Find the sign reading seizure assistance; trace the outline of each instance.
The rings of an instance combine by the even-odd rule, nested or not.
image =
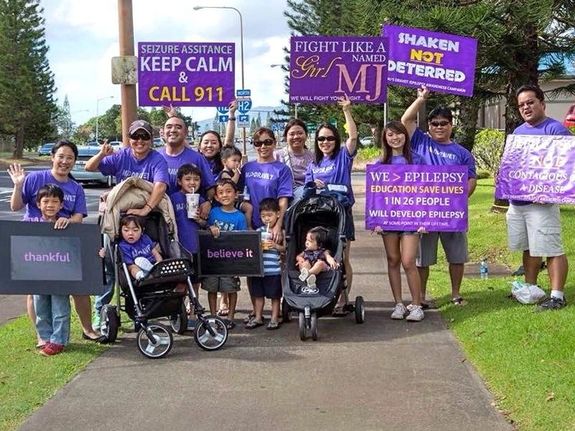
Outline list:
[[[508,135],[498,174],[496,185],[496,198],[529,201],[541,203],[575,204],[575,136],[558,136],[554,135],[538,136]]]
[[[229,104],[234,98],[235,58],[235,45],[231,43],[210,43],[140,42],[138,46],[138,84],[139,106],[220,106]]]
[[[381,104],[386,102],[386,83],[388,55],[388,43],[386,38],[376,37],[359,37],[305,36],[291,38],[290,51],[290,103],[332,104],[345,94],[355,103]]]
[[[366,229],[372,230],[379,226],[384,230],[395,231],[399,230],[416,231],[423,226],[428,232],[441,231],[467,231],[468,226],[467,215],[468,192],[467,175],[467,166],[438,166],[373,164],[366,167]]]
[[[52,223],[35,223],[12,221],[0,221],[0,252],[0,260],[5,264],[5,270],[0,272],[0,293],[7,294],[100,294],[104,293],[102,261],[97,254],[101,245],[101,237],[98,225],[82,224],[72,224],[63,230],[55,230]]]
[[[443,33],[434,32],[423,29],[390,25],[385,25],[382,30],[382,36],[389,37],[389,50],[388,83],[406,87],[416,88],[425,85],[432,91],[471,97],[473,93],[477,45],[477,40],[473,38]]]
[[[210,232],[199,231],[199,276],[263,276],[263,265],[260,236],[259,232],[253,231],[245,231],[221,232],[219,238],[214,238]]]

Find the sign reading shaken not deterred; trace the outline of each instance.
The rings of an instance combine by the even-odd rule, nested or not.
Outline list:
[[[235,60],[235,45],[231,43],[139,42],[138,46],[138,84],[139,106],[220,106],[229,104],[234,98]]]
[[[380,104],[386,102],[386,89],[388,54],[388,42],[386,38],[374,37],[347,36],[343,37],[323,36],[303,36],[291,38],[290,55],[290,103],[334,104],[341,96],[347,95],[352,102],[357,103]]]

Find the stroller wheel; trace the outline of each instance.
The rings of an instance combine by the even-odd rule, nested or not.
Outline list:
[[[283,322],[284,323],[290,322],[291,318],[290,309],[284,297],[282,300],[281,307],[281,311]]]
[[[313,341],[317,341],[318,337],[318,318],[316,313],[312,313],[314,314],[311,314],[310,324],[310,328],[311,336]]]
[[[301,340],[304,341],[307,339],[307,330],[306,325],[304,312],[299,312],[298,318],[299,324],[299,335]]]
[[[214,316],[208,316],[197,321],[194,334],[194,338],[199,347],[208,351],[218,350],[225,344],[228,338],[228,330],[224,321],[218,317]]]
[[[170,318],[170,325],[173,331],[174,332],[180,335],[184,334],[187,329],[188,321],[188,316],[186,308],[184,301],[183,300],[179,314]]]
[[[356,323],[361,324],[365,322],[365,309],[364,300],[362,296],[357,296],[355,299],[355,308],[354,306],[355,317]]]
[[[106,337],[108,342],[111,343],[115,342],[120,324],[119,318],[116,306],[106,304],[101,308],[100,313],[100,320],[101,324],[100,329],[101,334]]]
[[[166,355],[171,349],[173,345],[173,337],[171,331],[164,326],[159,324],[151,324],[146,327],[140,329],[137,336],[137,344],[141,353],[147,357],[153,359],[157,359]]]

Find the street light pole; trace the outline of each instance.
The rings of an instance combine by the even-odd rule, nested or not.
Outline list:
[[[209,9],[227,9],[234,10],[238,14],[240,21],[240,43],[241,65],[241,81],[242,89],[245,89],[244,70],[244,46],[243,23],[243,18],[240,10],[234,7],[226,6],[194,6],[193,8],[194,10]],[[246,135],[246,128],[242,126],[243,150],[243,158],[246,159],[247,158]]]
[[[102,98],[98,98],[97,100],[96,107],[96,115],[95,134],[95,139],[96,143],[98,143],[99,127],[98,128],[99,120],[99,105],[100,101],[114,98],[113,94],[112,96],[107,96]]]

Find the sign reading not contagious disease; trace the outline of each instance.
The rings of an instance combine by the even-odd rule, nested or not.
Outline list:
[[[235,47],[234,43],[152,42],[139,42],[138,47],[138,93],[140,106],[217,106],[228,105],[234,98],[235,60]]]
[[[575,136],[558,136],[552,135],[540,136],[508,135],[498,174],[496,185],[496,198],[544,203],[575,204]]]
[[[263,276],[263,264],[261,246],[260,233],[253,231],[221,231],[219,238],[214,238],[210,232],[199,231],[199,276]]]
[[[417,231],[420,227],[429,232],[440,231],[467,231],[468,225],[467,217],[468,209],[467,205],[468,201],[467,166],[438,166],[373,164],[366,167],[366,229],[372,230],[379,226],[382,230],[397,231]]]
[[[424,84],[432,91],[471,97],[473,93],[477,45],[477,40],[473,38],[437,32],[416,28],[391,25],[385,25],[382,29],[382,36],[389,37],[389,50],[388,83],[406,87],[417,88]]]
[[[0,250],[0,259],[5,265],[5,270],[0,272],[0,293],[9,294],[102,294],[104,290],[102,261],[98,254],[101,242],[101,236],[97,225],[81,224],[72,224],[62,230],[55,230],[53,223],[38,223],[7,221],[0,221],[0,243],[4,245]]]
[[[388,51],[388,43],[386,38],[350,36],[343,37],[323,36],[295,36],[291,38],[290,51],[290,103],[297,103],[332,104],[345,94],[355,103],[381,104],[386,102],[386,90]]]

